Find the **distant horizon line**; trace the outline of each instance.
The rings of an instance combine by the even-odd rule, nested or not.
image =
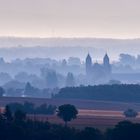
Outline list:
[[[85,37],[87,36],[83,37],[79,37],[81,36],[77,37],[79,36],[71,37],[63,37],[65,36],[51,37],[52,36],[48,37],[47,36],[45,37],[41,37],[37,36],[39,37],[35,36],[37,37],[29,36],[0,36],[0,38],[15,38],[19,39],[17,38],[22,39],[98,39],[113,40],[139,40],[140,38],[140,37],[136,37],[126,38],[121,38],[117,37],[119,38],[115,37],[117,38],[113,37]]]

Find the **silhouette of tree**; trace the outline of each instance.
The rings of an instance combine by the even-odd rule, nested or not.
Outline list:
[[[124,111],[124,115],[127,117],[133,118],[134,116],[134,118],[138,115],[138,111],[137,113],[136,111],[132,109],[127,109],[129,110]]]
[[[9,73],[1,72],[0,75],[0,85],[3,85],[12,80],[12,78]]]
[[[30,114],[34,113],[35,107],[36,106],[32,103],[28,102],[24,102],[23,107],[23,111]]]
[[[2,95],[6,92],[5,91],[1,86],[0,89],[0,96],[4,96]]]
[[[78,139],[81,140],[102,140],[103,137],[100,131],[97,129],[89,127],[86,127],[85,129],[81,131],[78,135]]]
[[[33,92],[33,88],[29,82],[27,82],[25,86],[25,90],[24,93],[25,95],[29,95]]]
[[[124,122],[119,122],[115,127],[114,129],[111,129],[106,132],[106,139],[109,140],[134,140],[132,139],[139,140],[140,138],[140,134],[139,132],[140,128],[140,124],[134,124],[128,121],[122,121]]]
[[[52,88],[54,88],[58,86],[58,81],[56,72],[52,70],[49,70],[47,73],[46,77],[47,83],[47,87]]]
[[[31,96],[36,96],[40,94],[40,90],[39,89],[34,87],[28,82],[27,83],[25,86],[24,95],[30,96],[33,97]]]
[[[26,113],[20,110],[17,110],[14,115],[15,122],[16,121],[24,121],[26,118]]]
[[[56,106],[54,105],[41,104],[40,106],[35,106],[33,103],[29,102],[24,102],[24,104],[16,103],[11,103],[7,105],[10,107],[10,108],[13,114],[18,110],[20,110],[27,113],[28,114],[46,114],[49,115],[47,114],[51,115],[54,114],[56,110]]]
[[[11,122],[13,119],[12,113],[9,106],[7,105],[5,108],[5,110],[3,114],[3,115],[7,122]]]
[[[61,120],[62,118],[65,123],[65,126],[67,126],[67,122],[73,120],[71,119],[75,119],[77,116],[78,112],[75,106],[73,105],[68,104],[64,104],[64,105],[59,106],[57,114],[57,116],[61,118]]]
[[[66,80],[66,86],[69,87],[74,87],[75,85],[75,80],[73,74],[69,72],[67,75]]]
[[[62,67],[66,67],[67,66],[67,62],[64,58],[62,62]]]

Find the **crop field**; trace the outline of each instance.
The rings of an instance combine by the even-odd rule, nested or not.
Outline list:
[[[137,110],[139,113],[140,111],[140,103],[133,103],[113,102],[102,101],[86,100],[76,100],[70,99],[72,100],[56,99],[51,99],[31,98],[16,98],[12,97],[5,98],[7,97],[4,97],[0,98],[0,106],[3,107],[7,104],[10,103],[16,102],[20,103],[24,103],[26,101],[34,103],[37,106],[44,103],[58,106],[64,104],[74,104],[79,111],[78,118],[68,123],[69,125],[70,126],[78,128],[89,127],[87,126],[103,129],[110,127],[112,127],[121,121],[127,120],[140,123],[140,112],[139,114],[137,117],[137,118],[129,119],[124,117],[123,112],[124,111],[129,108],[131,108]],[[44,121],[48,121],[55,124],[64,124],[64,122],[55,115],[28,115],[28,118],[34,120]]]
[[[89,127],[93,127],[98,128],[104,130],[107,128],[109,128],[114,127],[117,123],[121,121],[128,120],[134,122],[140,122],[140,116],[139,114],[137,118],[125,118],[122,111],[117,111],[93,110],[79,110],[78,118],[68,123],[70,125],[68,126],[79,128]],[[48,121],[55,124],[62,124],[63,126],[64,122],[62,120],[55,115],[45,116],[47,115],[30,115],[29,118],[32,119],[43,121]]]

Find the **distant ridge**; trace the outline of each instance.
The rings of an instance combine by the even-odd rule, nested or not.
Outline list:
[[[0,56],[3,57],[8,60],[19,58],[34,57],[50,57],[54,59],[61,59],[71,57],[69,56],[80,57],[83,61],[89,51],[92,56],[93,54],[93,59],[99,60],[98,59],[102,60],[101,59],[107,51],[112,61],[118,59],[119,54],[122,53],[126,53],[134,55],[138,55],[140,51],[140,40],[139,38],[135,39],[119,39],[99,38],[32,38],[12,37],[0,37]]]
[[[99,43],[97,44],[102,44],[102,41],[107,44],[109,43],[113,44],[111,43],[140,43],[140,38],[128,39],[122,39],[106,38],[86,38],[88,37],[82,38],[76,38],[78,37],[70,38],[64,38],[60,37],[56,38],[47,38],[31,37],[27,37],[29,38],[23,37],[0,37],[0,47],[10,47],[23,45],[24,46],[35,46],[39,45],[42,46],[57,46],[55,45],[61,46],[59,45],[68,46],[66,45],[72,46],[79,45],[84,46],[89,45],[93,45]]]

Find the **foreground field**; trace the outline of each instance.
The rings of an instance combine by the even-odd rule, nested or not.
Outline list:
[[[44,103],[59,106],[63,104],[70,104],[75,105],[78,110],[79,110],[79,114],[76,120],[69,122],[69,125],[72,126],[79,128],[88,127],[86,126],[96,127],[102,129],[109,128],[107,127],[112,127],[118,123],[119,122],[125,120],[129,120],[126,118],[124,117],[123,112],[129,108],[135,109],[136,110],[140,112],[140,107],[140,103],[133,103],[113,102],[104,101],[84,100],[77,100],[69,99],[71,100],[57,99],[51,99],[31,98],[23,98],[5,97],[1,97],[0,100],[0,107],[3,107],[8,104],[11,103],[15,102],[22,103],[26,102],[26,101],[34,103],[36,106],[40,105]],[[58,124],[63,124],[63,121],[60,119],[55,115],[50,116],[42,115],[28,115],[29,118],[34,120],[47,121]],[[129,119],[131,121],[136,122],[140,122],[140,113],[139,113],[138,117],[133,119]]]
[[[107,128],[114,127],[117,123],[121,121],[128,120],[134,122],[140,122],[140,115],[136,118],[131,119],[125,118],[122,111],[116,111],[100,110],[79,110],[79,114],[77,118],[78,119],[72,120],[74,121],[69,122],[69,126],[78,128],[89,127],[95,127],[104,130]],[[44,115],[29,115],[31,116],[27,116],[31,119],[43,121],[49,121],[50,123],[59,124],[64,124],[64,122],[55,115],[48,116]]]

